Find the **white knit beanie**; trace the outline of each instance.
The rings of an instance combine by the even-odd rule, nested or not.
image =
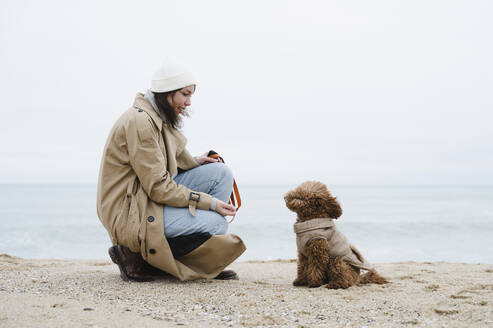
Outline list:
[[[165,92],[177,90],[188,86],[196,84],[196,80],[192,73],[186,69],[184,65],[173,60],[167,59],[154,73],[152,77],[151,86],[151,91],[160,93]]]

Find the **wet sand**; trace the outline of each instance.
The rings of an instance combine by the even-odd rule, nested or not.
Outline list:
[[[0,327],[210,327],[443,327],[493,327],[493,264],[469,264],[438,262],[418,263],[414,262],[377,264],[377,271],[390,280],[390,284],[356,286],[343,290],[329,290],[323,287],[312,289],[290,285],[296,274],[296,264],[294,260],[239,262],[230,266],[241,275],[238,281],[205,280],[181,282],[172,278],[163,278],[147,283],[124,282],[120,279],[118,268],[109,261],[57,260],[28,260],[0,254]]]

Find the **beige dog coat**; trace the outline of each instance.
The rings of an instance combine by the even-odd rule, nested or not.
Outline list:
[[[350,244],[346,238],[336,227],[332,219],[326,218],[319,218],[294,224],[294,231],[296,234],[296,239],[298,251],[307,256],[305,247],[308,242],[314,239],[326,239],[329,244],[329,255],[334,256],[342,256],[347,263],[353,266],[361,269],[370,270],[374,269],[372,265],[368,263],[354,245]]]

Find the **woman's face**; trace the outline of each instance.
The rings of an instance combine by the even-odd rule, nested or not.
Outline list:
[[[195,85],[191,85],[181,89],[167,96],[168,102],[173,109],[177,115],[181,114],[185,111],[187,107],[191,105],[191,97],[195,90]]]

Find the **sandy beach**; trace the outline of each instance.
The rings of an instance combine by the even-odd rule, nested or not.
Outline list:
[[[325,288],[296,288],[291,285],[297,267],[294,260],[240,262],[230,266],[240,274],[239,281],[224,281],[206,280],[183,282],[170,278],[163,278],[147,283],[131,283],[122,281],[116,266],[109,261],[55,260],[28,260],[0,254],[0,327],[9,327],[242,327],[436,327],[493,327],[493,264],[467,264],[438,262],[377,264],[377,270],[392,282],[386,285],[369,285],[352,287],[346,290],[329,290]]]

